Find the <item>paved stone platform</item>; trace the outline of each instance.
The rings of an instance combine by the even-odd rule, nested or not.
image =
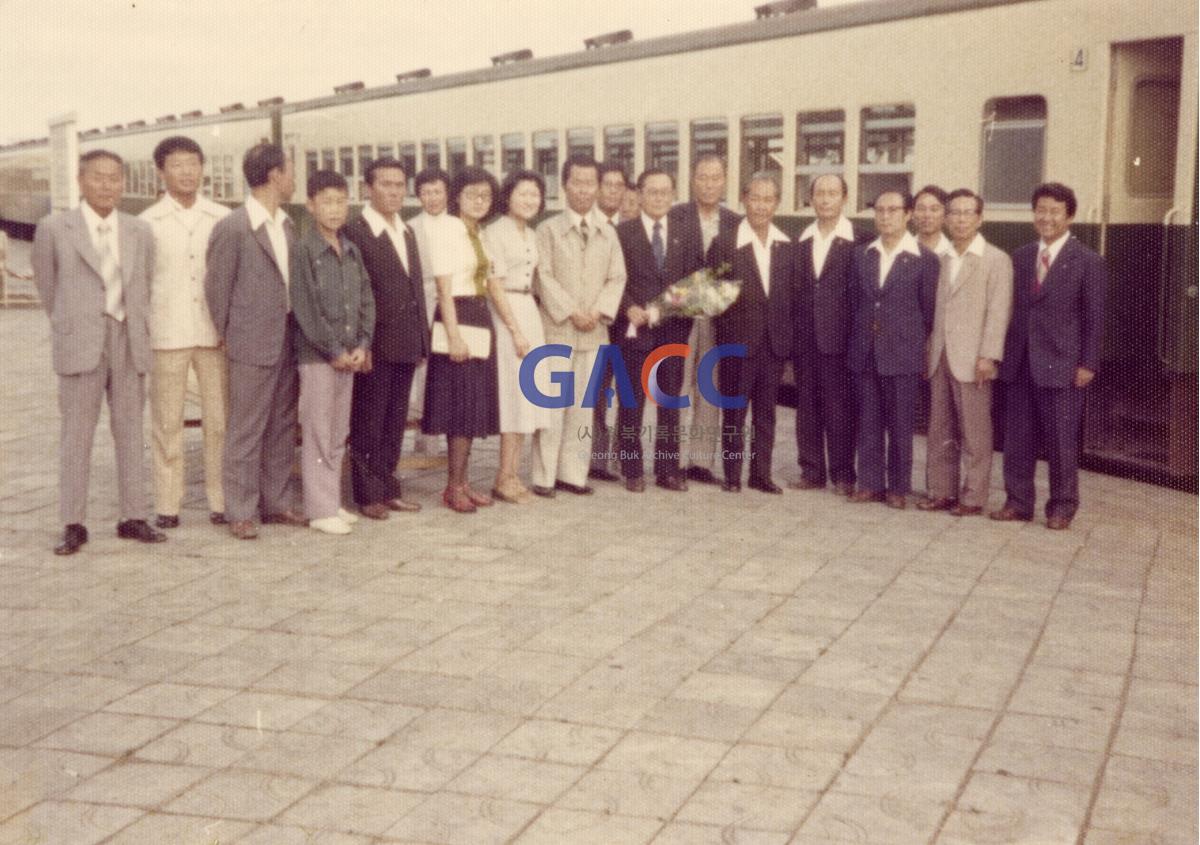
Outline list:
[[[569,496],[460,517],[436,503],[444,477],[436,470],[411,477],[409,488],[425,510],[335,538],[300,529],[266,527],[257,542],[240,542],[208,524],[199,481],[200,432],[188,429],[189,485],[182,525],[164,545],[145,547],[116,539],[113,454],[104,419],[96,441],[89,522],[93,540],[74,558],[55,558],[57,410],[45,315],[39,311],[0,312],[0,845],[398,843],[875,843],[1164,843],[1197,840],[1197,501],[1194,496],[1084,473],[1082,509],[1070,532],[848,503],[826,492],[727,495],[712,486],[636,496],[608,483],[587,499]],[[793,415],[781,409],[777,476],[794,469]],[[497,459],[494,442],[479,445],[472,466],[486,487]]]

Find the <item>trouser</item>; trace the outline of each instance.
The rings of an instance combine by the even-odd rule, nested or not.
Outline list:
[[[916,374],[882,376],[872,367],[866,371],[856,373],[854,378],[858,398],[859,420],[857,443],[858,461],[858,485],[860,489],[874,493],[886,492],[906,496],[911,490],[913,441],[920,376]],[[886,438],[886,464],[884,459]]]
[[[154,473],[155,511],[161,515],[178,516],[184,491],[185,469],[183,450],[184,411],[189,369],[194,369],[200,390],[205,490],[210,512],[224,512],[224,499],[221,479],[223,452],[227,419],[228,381],[228,363],[224,349],[212,347],[155,350],[150,396]]]
[[[797,393],[796,430],[798,462],[804,479],[820,484],[829,482],[854,485],[856,479],[854,463],[855,425],[855,406],[851,375],[846,365],[844,356],[814,352],[794,358],[793,367]]]
[[[685,466],[692,466],[713,471],[721,440],[721,409],[705,400],[700,393],[698,379],[699,362],[716,345],[711,318],[699,317],[693,319],[691,332],[688,342],[690,353],[685,362],[683,378],[683,384],[690,400],[689,408],[683,410],[681,417],[683,429],[687,434],[681,453],[681,463]],[[714,372],[714,379],[719,379],[720,363]]]
[[[592,446],[586,435],[593,418],[591,408],[581,407],[584,395],[597,355],[597,349],[584,350],[574,349],[569,359],[553,358],[546,363],[553,362],[553,372],[571,372],[574,383],[574,395],[569,407],[549,410],[551,418],[549,427],[539,429],[533,434],[531,482],[537,487],[552,487],[559,481],[579,486],[586,485]]]
[[[116,456],[120,514],[122,520],[145,519],[147,511],[146,483],[143,455],[144,374],[137,372],[131,353],[126,322],[105,316],[105,340],[100,362],[94,370],[86,373],[58,376],[58,394],[61,417],[60,442],[60,518],[64,524],[83,524],[85,520],[92,448],[102,404],[107,398],[110,425]]]
[[[945,352],[930,378],[930,413],[927,441],[927,475],[929,492],[932,498],[958,499],[963,505],[974,507],[986,506],[989,490],[993,448],[991,409],[992,383],[959,382],[951,372]],[[965,463],[965,472],[960,486],[960,463]]]
[[[1039,444],[1045,447],[1049,468],[1050,497],[1045,506],[1046,516],[1073,518],[1079,504],[1078,473],[1078,454],[1082,415],[1084,390],[1073,386],[1061,388],[1038,387],[1032,380],[1026,363],[1015,379],[1005,385],[1004,477],[1008,506],[1021,515],[1031,518],[1035,508],[1035,487],[1034,478]]]
[[[621,406],[618,415],[618,438],[622,473],[627,480],[641,478],[644,474],[642,450],[642,424],[647,400],[640,375],[651,350],[631,349],[627,347],[621,351],[633,389],[635,402],[629,407]],[[653,463],[655,477],[660,480],[676,476],[680,471],[680,441],[679,410],[659,405],[656,411]],[[656,369],[657,383],[662,392],[672,397],[679,395],[683,384],[683,359],[671,356],[661,360]]]
[[[612,426],[608,425],[608,412],[610,404],[608,397],[608,390],[613,387],[613,376],[611,359],[606,358],[599,389],[595,398],[595,405],[593,409],[591,469],[599,471],[615,471],[618,466],[618,462],[615,457],[617,445]]]
[[[747,411],[751,414],[753,437],[750,459],[750,481],[764,481],[771,480],[777,396],[783,369],[783,360],[776,357],[764,344],[744,358],[730,357],[723,359],[720,365],[719,378],[721,393],[726,396],[740,396],[748,398],[747,405],[740,408],[727,408],[723,410],[722,438],[723,466],[726,481],[740,483],[745,447],[744,427]]]
[[[223,465],[223,484],[226,501],[226,516],[231,521],[253,520],[256,516],[291,510],[295,507],[295,491],[291,476],[295,457],[298,393],[298,376],[294,353],[294,320],[289,316],[284,345],[278,361],[274,365],[263,366],[229,361],[229,411]]]
[[[401,485],[395,474],[402,447],[415,368],[415,363],[376,361],[371,371],[353,376],[353,395],[350,428],[351,482],[355,501],[359,506],[384,502],[401,496]]]
[[[354,374],[335,370],[328,362],[302,363],[299,368],[300,389],[299,406],[299,422],[302,433],[301,469],[305,514],[310,520],[336,516],[341,506],[341,486],[342,468],[349,431]]]

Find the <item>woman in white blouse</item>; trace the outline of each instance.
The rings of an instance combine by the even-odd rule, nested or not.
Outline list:
[[[485,232],[485,243],[493,263],[493,274],[489,281],[492,311],[497,337],[496,344],[501,441],[499,465],[492,495],[504,502],[525,503],[532,500],[532,495],[518,477],[524,437],[549,424],[545,410],[530,402],[520,388],[519,377],[522,361],[530,350],[545,343],[542,320],[532,292],[538,260],[537,244],[532,221],[544,208],[545,183],[541,174],[528,170],[516,170],[508,176],[500,190],[499,209],[504,215],[488,226]]]

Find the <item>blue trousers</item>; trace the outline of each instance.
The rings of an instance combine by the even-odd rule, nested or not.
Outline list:
[[[1049,465],[1050,496],[1044,508],[1047,518],[1056,515],[1072,519],[1079,505],[1078,472],[1078,457],[1084,390],[1073,386],[1058,388],[1039,387],[1033,382],[1027,365],[1022,367],[1015,380],[1005,383],[1004,474],[1007,505],[1023,517],[1032,517],[1035,509],[1035,468],[1040,445],[1044,447]]]
[[[859,489],[871,492],[905,495],[911,491],[912,461],[912,446],[915,427],[920,376],[916,373],[882,377],[873,369],[854,374],[859,414],[857,440],[858,465],[857,470]]]

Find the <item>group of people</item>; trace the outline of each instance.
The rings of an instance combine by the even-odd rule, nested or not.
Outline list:
[[[652,467],[657,487],[681,493],[691,480],[739,493],[746,462],[749,488],[779,494],[771,467],[777,395],[785,364],[792,362],[797,390],[798,489],[832,489],[850,500],[905,508],[911,488],[913,436],[920,380],[931,381],[927,494],[916,506],[967,517],[986,507],[992,451],[992,381],[1006,383],[1005,502],[992,519],[1029,520],[1034,512],[1034,466],[1041,444],[1051,463],[1047,527],[1066,528],[1079,505],[1076,460],[1084,388],[1097,371],[1106,281],[1103,259],[1069,235],[1077,201],[1069,188],[1052,182],[1038,187],[1031,200],[1039,239],[1008,256],[981,237],[983,200],[970,189],[887,190],[874,199],[875,237],[862,237],[844,215],[847,185],[839,175],[822,175],[809,185],[815,221],[794,241],[775,225],[781,190],[774,173],[752,173],[741,192],[745,218],[722,206],[727,181],[722,158],[701,155],[691,168],[691,200],[677,205],[674,173],[651,167],[630,186],[621,168],[573,154],[561,168],[565,209],[539,223],[547,193],[542,174],[520,168],[500,183],[485,169],[424,170],[413,179],[422,212],[406,223],[401,216],[410,174],[392,157],[372,161],[363,173],[369,202],[352,220],[347,181],[333,170],[316,171],[306,180],[311,226],[300,236],[284,209],[295,189],[292,163],[277,144],[259,143],[244,155],[247,201],[232,211],[202,196],[204,153],[192,138],[162,140],[153,154],[166,192],[137,218],[119,211],[124,165],[116,154],[98,149],[80,157],[80,206],[40,221],[32,248],[35,280],[50,322],[61,413],[60,512],[65,531],[55,553],[72,554],[83,545],[91,444],[105,395],[117,456],[121,538],[160,543],[179,524],[184,485],[183,418],[189,371],[199,384],[209,518],[243,540],[257,537],[259,523],[280,523],[345,535],[358,520],[420,510],[396,477],[411,395],[422,395],[421,430],[446,437],[448,469],[442,504],[459,513],[564,493],[590,495],[589,477],[644,492],[643,420],[648,402],[641,374],[649,359],[661,393],[691,399],[683,411],[656,401]],[[658,306],[664,290],[705,269],[741,282],[735,302],[716,317],[681,317]],[[566,407],[542,407],[522,390],[522,363],[543,344],[564,344],[569,355],[540,358],[532,374],[540,390],[575,385]],[[471,486],[469,462],[473,439],[499,434],[501,454],[490,493]],[[142,453],[146,373],[150,379],[155,519],[149,522]],[[714,375],[721,395],[745,399],[720,410],[699,394],[710,349],[729,346]],[[611,414],[612,360],[624,361],[633,398]],[[533,439],[530,485],[520,475],[524,437]],[[602,378],[594,408],[584,399],[599,360]],[[343,464],[348,458],[353,503],[342,501]],[[301,496],[292,477],[299,428]]]

